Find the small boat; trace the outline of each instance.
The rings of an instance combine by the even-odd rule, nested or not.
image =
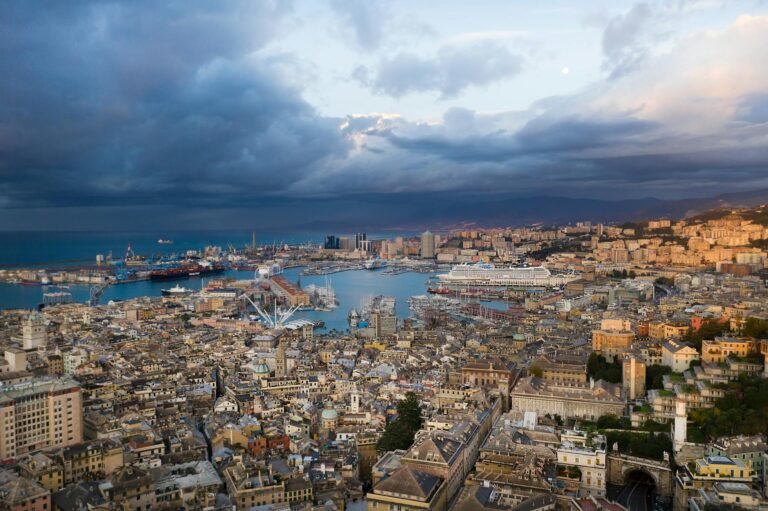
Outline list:
[[[161,239],[163,238],[157,240],[158,245],[159,244],[173,244],[173,240],[167,239]]]

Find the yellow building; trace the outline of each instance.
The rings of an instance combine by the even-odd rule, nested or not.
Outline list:
[[[746,479],[751,480],[755,474],[751,467],[738,460],[734,460],[725,456],[706,456],[708,457],[696,460],[695,466],[696,470],[696,475],[704,477],[726,478],[733,479]]]
[[[64,487],[64,471],[62,466],[53,459],[42,453],[38,453],[18,462],[21,475],[25,477],[36,481],[52,492],[56,492]]]
[[[603,356],[610,361],[618,357],[622,357],[625,352],[629,350],[631,345],[635,338],[635,334],[631,331],[625,330],[605,330],[601,329],[592,331],[592,349]]]
[[[702,340],[702,350],[701,355],[702,361],[710,363],[723,363],[731,355],[739,357],[746,357],[754,348],[754,344],[752,340],[747,338],[721,337],[717,337],[713,340]]]
[[[649,337],[660,340],[665,339],[670,339],[683,337],[688,332],[690,325],[683,323],[677,323],[658,321],[654,321],[649,324]]]

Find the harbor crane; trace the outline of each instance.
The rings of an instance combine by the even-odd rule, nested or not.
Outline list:
[[[276,307],[273,316],[271,316],[252,300],[246,293],[240,296],[247,300],[254,308],[259,315],[271,329],[284,329],[288,321],[299,308],[301,305],[296,305],[291,307],[286,311],[279,314]]]

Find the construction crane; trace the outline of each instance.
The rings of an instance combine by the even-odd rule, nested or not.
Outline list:
[[[247,294],[241,295],[241,299],[246,299],[252,306],[270,329],[284,329],[288,321],[299,308],[300,305],[291,306],[286,312],[278,313],[277,307],[275,307],[274,315],[271,316],[252,300]]]

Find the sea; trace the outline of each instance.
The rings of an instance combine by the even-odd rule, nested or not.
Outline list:
[[[210,232],[0,232],[0,268],[23,267],[61,268],[74,264],[95,262],[96,254],[106,255],[111,252],[114,258],[122,258],[129,244],[135,253],[144,255],[177,253],[193,249],[198,250],[210,245],[241,248],[252,243],[252,232]],[[412,296],[425,294],[432,274],[412,272],[390,275],[380,269],[344,271],[327,276],[339,302],[339,307],[331,311],[299,311],[294,314],[295,319],[323,320],[326,330],[346,331],[348,327],[348,314],[351,309],[359,309],[368,297],[378,295],[394,296],[396,300],[396,313],[400,319],[410,316],[407,299]],[[162,290],[177,285],[189,288],[199,288],[205,284],[199,276],[170,282],[144,281],[113,285],[104,290],[100,301],[125,300],[142,296],[161,296]],[[28,286],[0,283],[0,309],[36,308],[42,301],[44,286]],[[314,233],[273,234],[256,232],[257,244],[283,244],[322,243],[326,234]],[[284,271],[284,277],[304,287],[310,284],[325,285],[325,276],[300,276],[301,268],[289,268]],[[87,302],[89,295],[89,286],[71,285],[69,289],[74,302]],[[394,233],[368,233],[368,239],[384,239],[418,234],[398,232]],[[231,270],[225,275],[239,279],[254,279],[253,272]],[[157,244],[158,239],[173,239],[173,245]],[[500,307],[504,304],[488,303],[484,305]]]

